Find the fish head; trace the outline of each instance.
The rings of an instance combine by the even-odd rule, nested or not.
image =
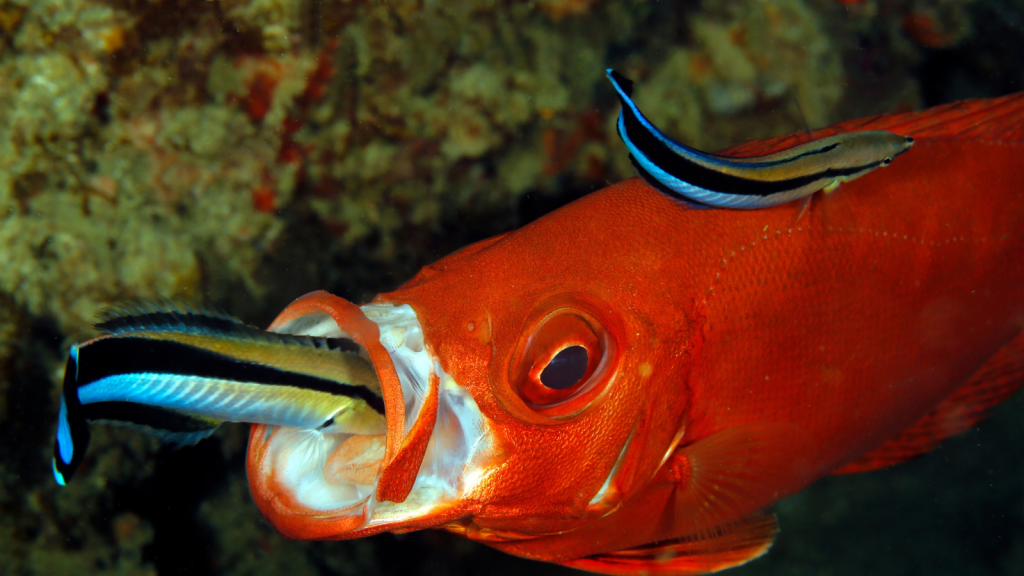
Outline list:
[[[914,145],[914,138],[882,130],[872,130],[840,134],[819,140],[822,147],[826,147],[830,144],[838,144],[841,153],[836,155],[832,168],[837,169],[863,168],[863,171],[847,179],[852,180],[858,175],[869,172],[877,168],[889,166],[895,158],[909,151]]]
[[[566,533],[614,511],[648,482],[679,440],[686,409],[682,348],[666,354],[658,339],[657,304],[637,310],[632,292],[609,288],[617,283],[571,255],[553,260],[551,248],[533,244],[545,236],[520,231],[472,245],[426,268],[401,288],[359,308],[324,292],[304,297],[285,310],[271,328],[291,330],[327,322],[365,347],[378,372],[385,400],[388,436],[371,440],[359,436],[322,440],[321,454],[309,455],[309,432],[254,425],[247,462],[252,494],[265,517],[284,535],[298,538],[337,539],[426,528],[442,528],[490,543]],[[675,334],[686,340],[686,322],[671,321]],[[650,378],[659,368],[665,378]]]

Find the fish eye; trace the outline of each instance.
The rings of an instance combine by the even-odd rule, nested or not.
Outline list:
[[[588,354],[586,348],[577,344],[563,349],[554,356],[540,374],[540,381],[545,387],[556,390],[562,390],[572,387],[582,379],[586,372],[588,365]]]
[[[561,307],[547,314],[527,332],[510,364],[509,382],[514,393],[533,413],[550,418],[561,419],[576,414],[591,404],[607,383],[611,371],[608,367],[613,347],[609,333],[594,316],[573,307]]]
[[[892,162],[892,158],[890,157],[885,157],[881,162],[882,167],[883,166],[887,166]]]

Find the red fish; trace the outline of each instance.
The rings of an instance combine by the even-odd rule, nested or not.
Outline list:
[[[873,470],[911,458],[975,424],[1024,382],[1024,187],[1018,173],[1024,154],[1024,94],[846,123],[817,133],[821,137],[852,130],[887,130],[914,137],[917,145],[897,162],[815,199],[806,214],[794,203],[757,211],[693,210],[634,178],[598,191],[516,231],[477,243],[426,267],[405,285],[361,308],[322,291],[307,295],[283,310],[271,330],[350,337],[362,345],[382,381],[388,434],[321,438],[292,429],[255,425],[250,436],[248,470],[252,493],[262,513],[282,533],[293,538],[338,539],[430,528],[449,530],[516,555],[609,574],[699,574],[742,564],[766,552],[778,528],[767,507],[826,475]],[[793,137],[746,144],[727,153],[742,156],[774,152],[797,142]]]

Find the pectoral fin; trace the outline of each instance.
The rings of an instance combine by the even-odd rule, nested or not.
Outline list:
[[[675,450],[663,466],[653,482],[671,484],[673,492],[666,502],[661,517],[651,518],[651,543],[628,549],[585,557],[563,563],[574,568],[615,575],[670,574],[690,575],[712,572],[739,565],[759,557],[769,549],[777,532],[777,525],[773,515],[762,511],[779,498],[803,487],[813,470],[804,459],[812,452],[798,426],[787,423],[768,423],[732,427]]]

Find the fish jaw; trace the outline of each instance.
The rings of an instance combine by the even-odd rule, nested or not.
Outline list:
[[[288,537],[306,539],[342,539],[360,537],[384,531],[405,531],[437,526],[472,513],[466,503],[481,477],[480,470],[496,457],[491,429],[472,397],[450,376],[424,344],[421,326],[411,306],[378,302],[360,307],[325,292],[316,292],[300,298],[282,312],[269,329],[273,331],[302,334],[352,338],[375,366],[384,399],[387,433],[382,436],[335,434],[254,424],[250,434],[248,468],[251,492],[260,510],[277,530]]]

